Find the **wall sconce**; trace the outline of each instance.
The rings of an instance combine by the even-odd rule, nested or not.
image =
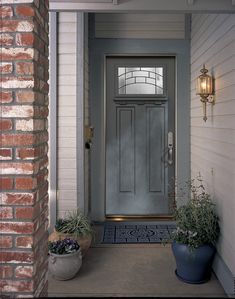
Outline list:
[[[203,64],[203,69],[199,70],[202,74],[198,76],[197,80],[196,93],[198,95],[200,95],[201,99],[202,104],[203,102],[203,119],[206,123],[207,117],[207,113],[206,108],[207,102],[210,103],[214,104],[214,99],[211,95],[213,94],[213,81],[212,76],[208,75],[208,71],[205,67],[205,64]]]

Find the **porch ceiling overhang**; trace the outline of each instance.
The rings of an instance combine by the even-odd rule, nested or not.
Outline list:
[[[149,13],[147,12],[164,13],[164,12],[171,13],[215,13],[235,13],[235,0],[143,0],[77,0],[72,0],[68,1],[64,0],[50,0],[50,10],[54,10],[58,11],[61,10],[66,11],[77,10],[91,12],[142,12]]]

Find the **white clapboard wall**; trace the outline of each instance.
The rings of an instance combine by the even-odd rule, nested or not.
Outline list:
[[[84,125],[86,126],[90,126],[90,117],[89,96],[89,46],[88,39],[89,41],[88,30],[88,16],[89,15],[85,14],[84,19],[85,26],[84,31],[84,44],[85,42],[84,49],[84,105]],[[85,198],[85,202],[84,207],[86,212],[89,213],[90,207],[90,150],[85,149],[84,160],[84,173],[85,195],[84,193]]]
[[[185,18],[184,14],[132,14],[118,13],[114,14],[110,13],[95,13],[95,34],[96,38],[138,38],[161,39],[184,39],[185,35]]]
[[[58,98],[58,117],[57,121],[58,125],[58,158],[57,162],[58,188],[57,197],[58,201],[57,206],[58,213],[57,216],[59,217],[63,215],[65,211],[77,208],[77,176],[76,137],[77,133],[76,120],[76,51],[76,45],[77,39],[76,34],[77,14],[70,12],[60,12],[58,18]]]
[[[218,250],[220,254],[232,273],[235,273],[235,196],[235,107],[235,19],[234,14],[229,15],[223,14],[196,14],[192,16],[191,62],[191,161],[192,175],[194,176],[200,171],[205,180],[209,191],[212,195],[217,204],[222,230]],[[205,123],[202,118],[202,107],[199,98],[195,93],[195,81],[200,72],[204,62],[207,68],[213,75],[215,79],[215,106],[208,105],[208,119]]]

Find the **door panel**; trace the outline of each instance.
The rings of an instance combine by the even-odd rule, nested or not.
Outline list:
[[[135,151],[134,146],[134,108],[129,108],[117,107],[117,137],[118,153],[117,158],[119,162],[119,192],[134,192],[135,185],[135,174],[134,155]]]
[[[167,135],[169,128],[174,134],[174,115],[168,115],[170,111],[174,111],[174,60],[167,58],[107,58],[107,77],[106,128],[106,216],[119,215],[128,216],[152,216],[156,215],[169,214],[168,186],[169,176],[174,176],[174,163],[170,167],[166,161],[167,155]],[[135,92],[134,85],[139,85],[139,93]],[[155,84],[153,89],[144,86]],[[151,81],[153,76],[155,81]],[[158,88],[160,83],[161,90]],[[123,77],[120,82],[120,76]]]
[[[147,141],[146,145],[147,149],[147,167],[148,171],[147,176],[148,180],[149,192],[164,192],[164,170],[161,164],[162,150],[164,146],[164,107],[147,107]]]

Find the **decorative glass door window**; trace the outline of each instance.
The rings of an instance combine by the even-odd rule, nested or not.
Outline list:
[[[141,94],[156,95],[163,95],[163,67],[118,67],[118,94],[121,95]]]

